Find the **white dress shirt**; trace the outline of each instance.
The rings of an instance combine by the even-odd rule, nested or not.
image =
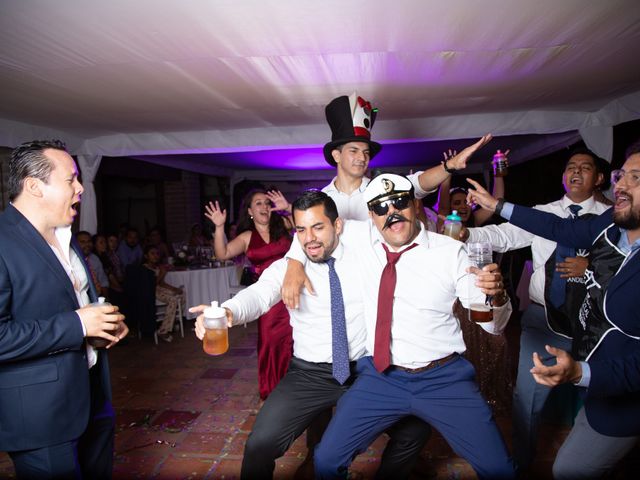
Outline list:
[[[332,363],[331,305],[328,267],[326,263],[314,263],[308,260],[305,267],[305,272],[313,284],[316,294],[311,296],[305,289],[301,294],[298,309],[289,309],[290,321],[293,333],[293,354],[296,358],[315,363]],[[347,252],[340,242],[332,254],[335,259],[335,267],[342,287],[350,360],[356,360],[366,354],[365,345],[366,333],[364,321],[364,309],[361,290],[359,286],[358,266],[356,262],[356,255]],[[286,258],[275,262],[264,271],[256,283],[242,290],[230,300],[224,302],[222,306],[232,310],[234,325],[254,320],[266,312],[281,299],[281,289],[287,266]],[[302,250],[297,239],[293,242]]]
[[[529,287],[529,296],[532,301],[541,305],[545,304],[544,296],[545,276],[545,264],[556,248],[556,242],[551,241],[535,235],[509,223],[504,223],[497,225],[488,225],[476,228],[470,228],[467,243],[474,242],[490,242],[493,246],[493,251],[504,252],[530,246],[532,251],[533,271]],[[547,204],[533,206],[538,210],[549,212],[564,218],[570,217],[571,213],[568,207],[574,204],[565,194],[562,199]],[[610,207],[603,203],[595,201],[593,196],[581,203],[576,203],[583,208],[578,212],[578,216],[590,213],[599,215]],[[578,251],[577,255],[587,256],[587,251]]]
[[[418,368],[456,352],[463,353],[466,349],[459,323],[451,308],[458,297],[466,308],[471,303],[484,303],[486,296],[474,285],[475,277],[465,271],[469,264],[468,257],[462,243],[445,236],[426,231],[420,223],[420,233],[414,241],[419,245],[401,256],[396,266],[397,278],[393,308],[391,355],[391,364],[409,368]],[[374,348],[379,286],[382,272],[387,262],[381,235],[372,222],[346,221],[340,241],[349,252],[354,252],[357,259],[359,277],[349,284],[342,283],[344,293],[352,289],[362,290],[364,303],[367,332],[367,351],[371,354]],[[509,301],[506,305],[494,309],[494,321],[479,324],[489,333],[498,334],[503,331],[511,313],[511,306]],[[287,256],[304,262],[304,253],[295,239]]]
[[[336,204],[339,216],[344,219],[367,221],[369,218],[369,211],[362,194],[371,180],[363,176],[361,185],[350,194],[339,191],[335,185],[337,177],[334,177],[331,182],[321,190],[332,198]],[[416,198],[422,198],[431,193],[422,189],[419,183],[419,177],[422,171],[406,176],[413,185]]]
[[[82,308],[90,303],[88,292],[89,290],[89,279],[82,261],[70,245],[71,239],[71,227],[60,227],[55,229],[55,235],[61,248],[62,252],[50,245],[52,250],[67,274],[73,286],[79,306]],[[97,362],[97,353],[95,349],[87,343],[86,347],[88,364],[89,368],[93,367]],[[86,337],[86,328],[78,316],[84,334]]]

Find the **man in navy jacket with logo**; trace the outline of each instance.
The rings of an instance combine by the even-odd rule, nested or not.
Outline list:
[[[83,188],[79,182],[76,164],[60,141],[36,141],[23,144],[13,151],[9,164],[8,186],[11,203],[0,216],[0,450],[9,452],[19,479],[111,479],[114,425],[108,364],[105,350],[95,348],[97,337],[110,346],[128,333],[116,306],[87,306],[98,298],[80,248],[72,242],[70,229]]]
[[[640,141],[628,148],[626,161],[622,169],[612,172],[615,198],[615,206],[597,217],[581,221],[564,220],[546,213],[496,200],[475,182],[470,181],[476,188],[470,191],[470,199],[497,212],[514,224],[541,236],[578,248],[590,248],[590,263],[586,273],[587,294],[575,322],[576,329],[571,353],[546,345],[547,351],[556,357],[556,365],[544,366],[537,353],[533,355],[531,372],[537,382],[550,386],[570,382],[584,388],[584,406],[578,414],[573,428],[558,453],[553,468],[554,478],[601,478],[640,441],[640,309],[638,303],[638,287],[640,280]]]

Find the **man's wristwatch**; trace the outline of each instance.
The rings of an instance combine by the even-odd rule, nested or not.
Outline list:
[[[492,301],[492,306],[500,307],[505,305],[509,300],[509,297],[505,290],[501,294],[495,295],[493,296]]]
[[[504,206],[505,201],[504,198],[499,198],[495,207],[494,213],[497,215],[500,215],[502,210]]]
[[[445,171],[450,174],[453,174],[457,171],[454,169],[452,169],[447,166],[447,163],[448,159],[446,160],[441,161],[441,165],[442,164]]]

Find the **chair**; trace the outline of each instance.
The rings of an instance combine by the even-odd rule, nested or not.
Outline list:
[[[155,302],[155,320],[157,324],[161,324],[164,319],[167,304],[156,299]],[[176,317],[174,325],[174,330],[176,325],[178,325],[180,332],[182,338],[184,338],[184,333],[182,307],[179,302],[176,311]],[[157,346],[158,340],[157,327],[154,333],[154,341]]]

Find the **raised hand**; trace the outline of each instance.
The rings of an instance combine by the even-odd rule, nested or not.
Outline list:
[[[223,227],[226,221],[227,214],[226,209],[221,211],[218,200],[214,203],[209,201],[208,205],[205,205],[205,217],[211,221],[217,227]]]
[[[290,211],[291,206],[284,196],[280,191],[276,190],[271,190],[266,193],[267,196],[272,203],[275,206],[271,208],[271,211]]]
[[[492,195],[477,182],[467,177],[466,181],[474,187],[468,189],[467,202],[469,205],[476,204],[493,212],[495,209],[498,202]]]
[[[492,134],[486,134],[473,144],[465,148],[459,153],[453,151],[453,156],[448,157],[445,151],[445,159],[447,162],[447,167],[451,169],[460,170],[466,168],[468,161],[474,153],[489,142],[492,138]],[[448,153],[452,153],[450,149]]]

